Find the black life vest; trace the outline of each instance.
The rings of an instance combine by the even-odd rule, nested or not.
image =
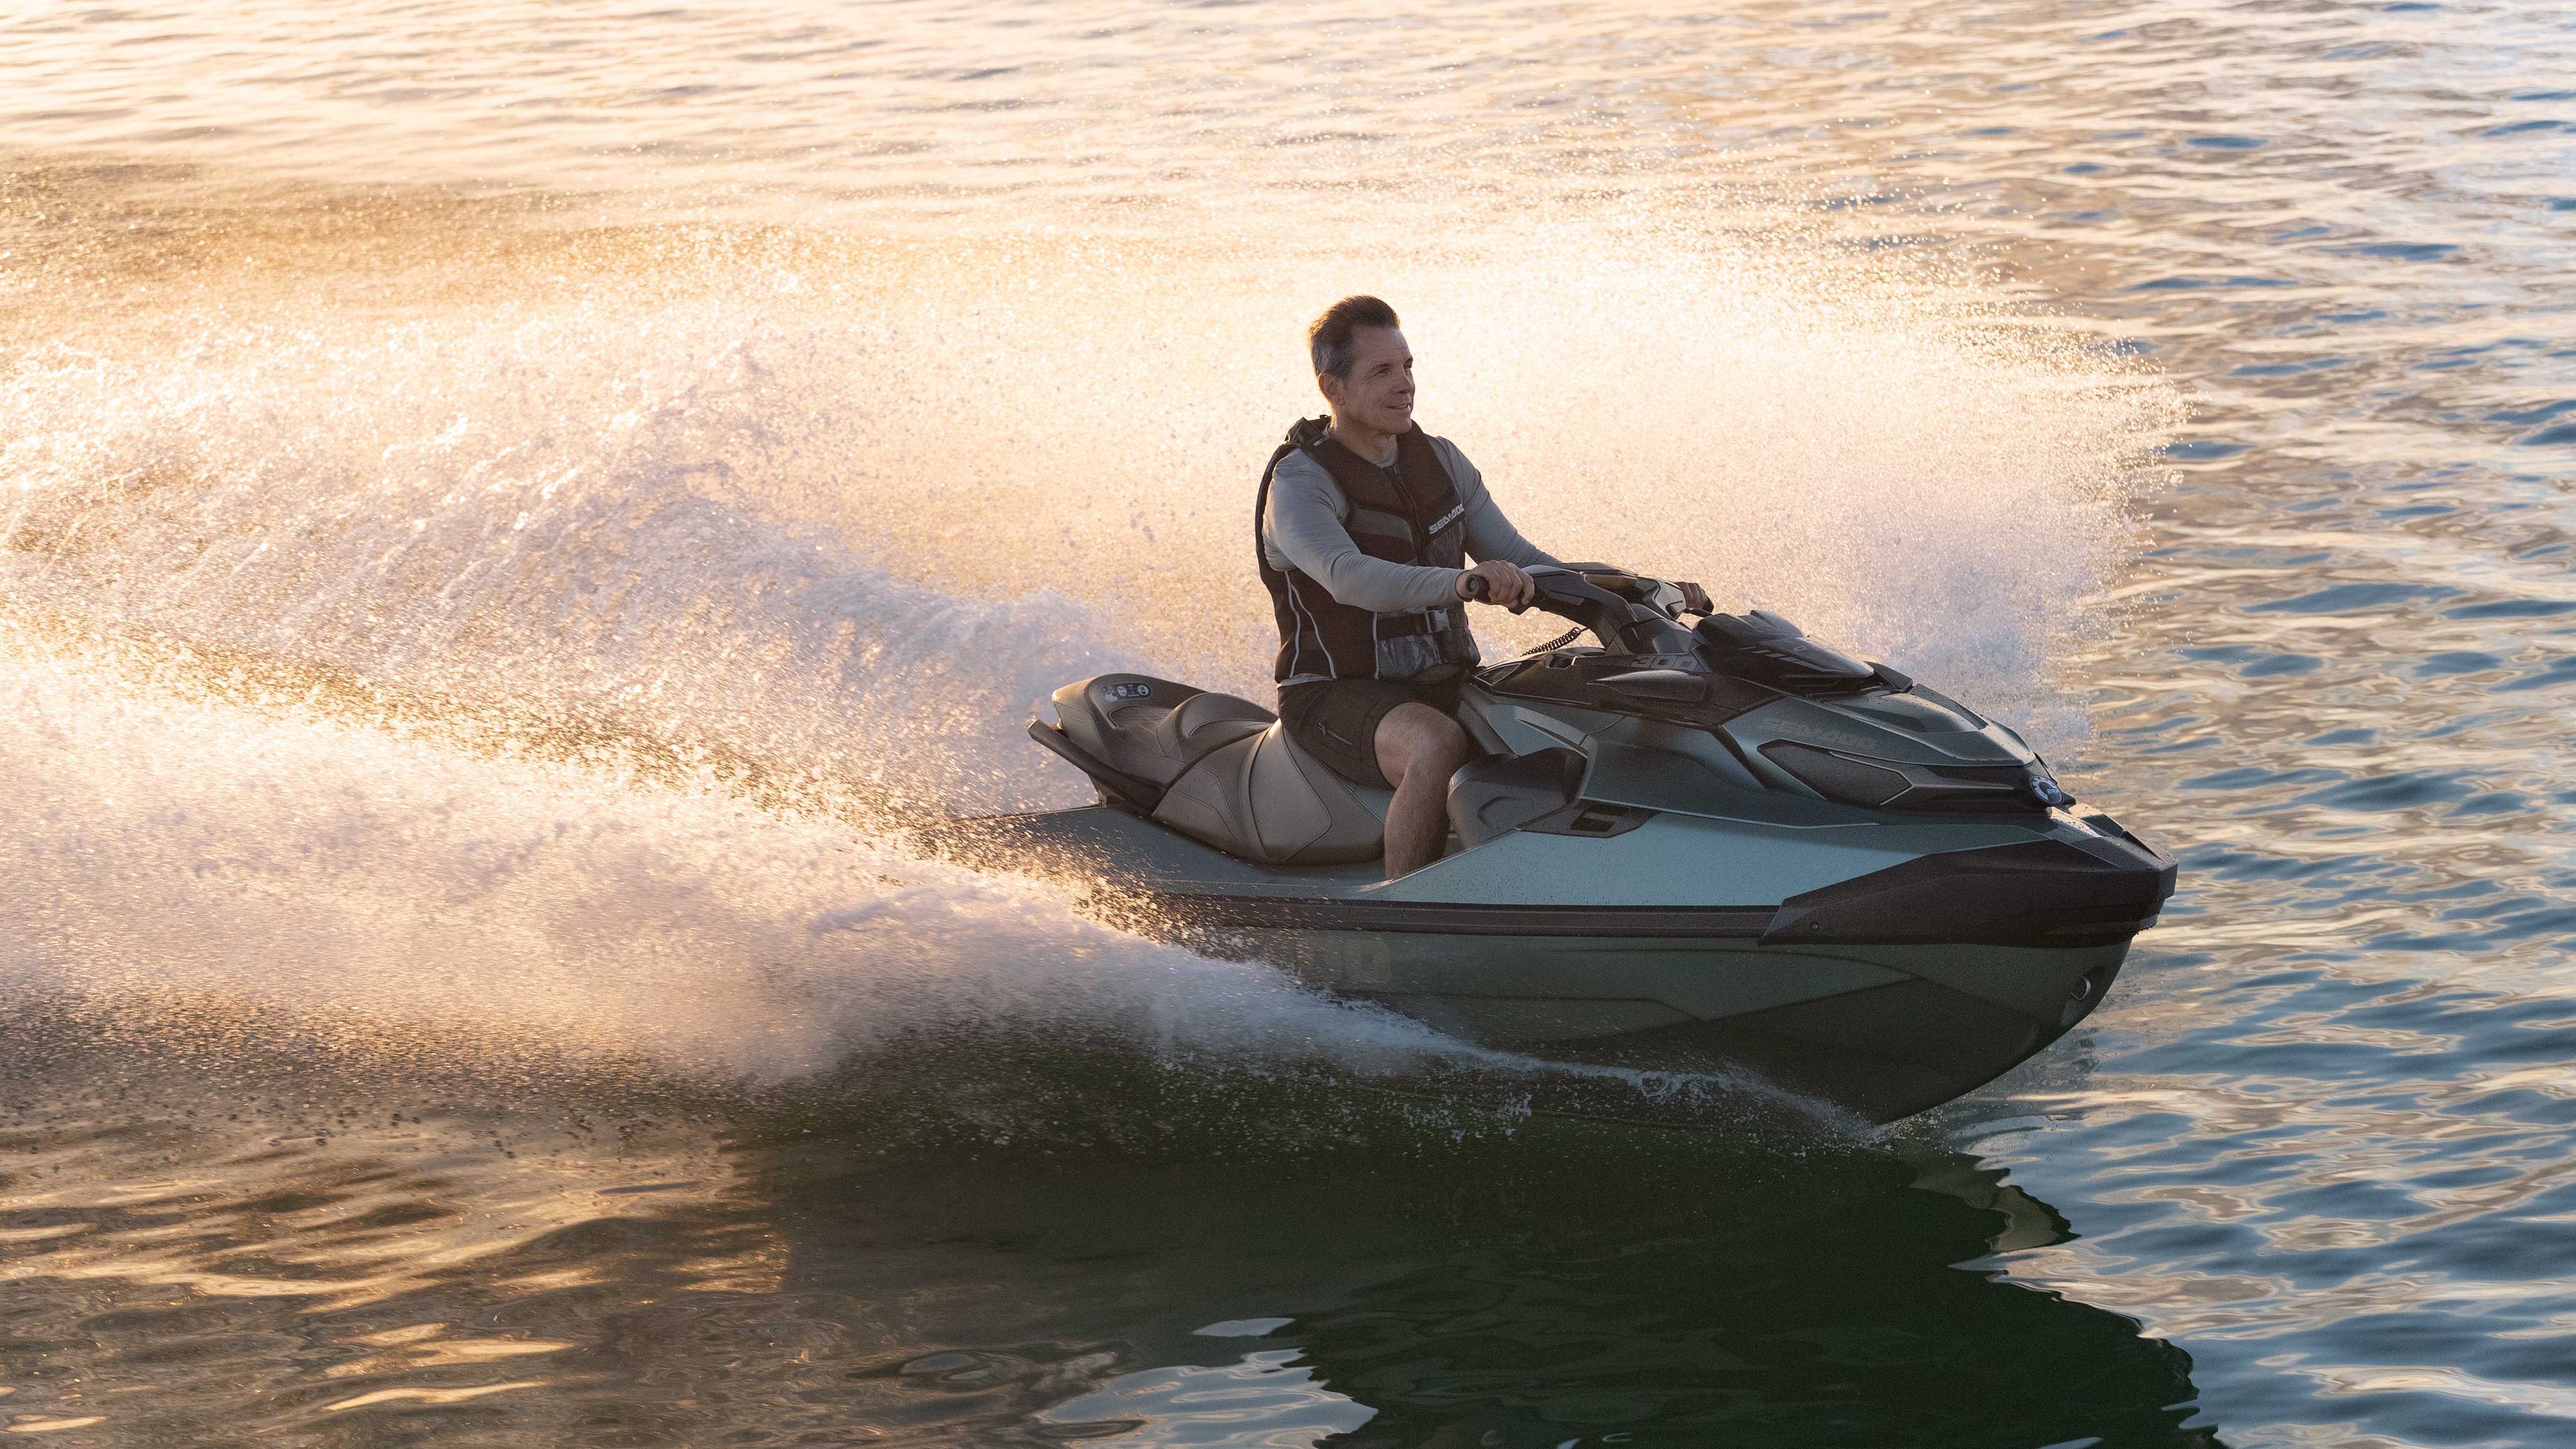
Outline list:
[[[1274,677],[1282,682],[1299,675],[1429,682],[1447,679],[1476,664],[1479,656],[1461,604],[1384,614],[1341,603],[1316,579],[1298,571],[1273,568],[1260,536],[1273,478],[1281,459],[1301,451],[1332,475],[1351,507],[1344,524],[1362,553],[1398,563],[1453,569],[1465,567],[1466,513],[1456,485],[1418,424],[1397,438],[1397,460],[1391,469],[1364,460],[1329,436],[1329,419],[1315,417],[1294,424],[1265,467],[1255,505],[1256,562],[1273,602],[1281,639]]]

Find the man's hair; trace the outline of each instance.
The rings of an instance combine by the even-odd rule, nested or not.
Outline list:
[[[1396,311],[1376,296],[1353,295],[1335,302],[1310,324],[1308,334],[1310,354],[1315,372],[1346,379],[1355,359],[1354,331],[1364,327],[1400,328]]]

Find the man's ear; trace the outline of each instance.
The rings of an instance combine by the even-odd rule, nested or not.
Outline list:
[[[1339,405],[1341,391],[1344,385],[1344,380],[1328,372],[1318,372],[1316,376],[1316,383],[1319,391],[1328,403],[1337,409]]]

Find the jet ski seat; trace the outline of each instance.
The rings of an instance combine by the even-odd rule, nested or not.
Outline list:
[[[1246,700],[1147,676],[1112,673],[1068,685],[1052,696],[1060,723],[1057,740],[1039,737],[1091,774],[1104,790],[1160,823],[1242,858],[1273,865],[1329,865],[1369,860],[1383,853],[1383,819],[1389,795],[1348,782],[1297,747],[1272,712]]]

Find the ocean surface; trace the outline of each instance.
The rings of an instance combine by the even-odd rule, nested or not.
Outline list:
[[[58,1444],[1473,1446],[2538,1446],[2576,1444],[2576,756],[2576,9],[2535,0],[1356,5],[564,0],[18,2],[0,16],[0,1428]],[[1422,420],[1462,444],[1531,537],[1770,607],[2027,727],[2072,789],[2178,853],[2185,888],[2083,1028],[1986,1090],[1885,1131],[1740,1108],[1642,1079],[1553,1111],[1541,1068],[1088,921],[1054,881],[976,874],[906,850],[909,822],[1086,797],[1019,729],[1057,683],[1120,666],[1260,695],[1271,627],[1247,563],[1250,485],[1283,424],[1313,407],[1300,324],[1351,290],[1394,300],[1420,359]]]

